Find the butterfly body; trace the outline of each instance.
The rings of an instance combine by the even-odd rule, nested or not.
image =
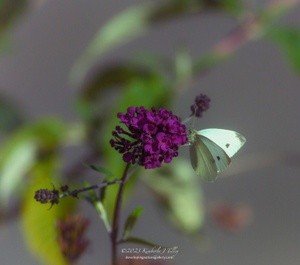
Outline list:
[[[219,173],[223,171],[227,168],[231,161],[231,157],[241,148],[246,141],[245,137],[238,133],[234,131],[222,129],[206,129],[198,131],[192,129],[189,134],[190,149],[190,153],[191,163],[197,175],[199,175],[203,180],[210,181],[214,181]]]

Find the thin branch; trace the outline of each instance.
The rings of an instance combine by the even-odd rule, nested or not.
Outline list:
[[[114,210],[113,217],[112,228],[110,236],[111,237],[112,261],[112,265],[117,265],[117,249],[119,226],[120,219],[120,215],[123,197],[123,194],[125,186],[126,181],[129,175],[128,172],[131,164],[127,164],[122,176],[121,181],[117,195],[116,200],[115,208]]]
[[[122,180],[118,179],[115,180],[106,182],[104,182],[98,185],[96,184],[88,187],[77,189],[70,191],[68,190],[60,195],[60,198],[63,198],[68,196],[77,197],[78,195],[78,194],[89,191],[103,188],[104,187],[108,187],[106,186],[117,184],[122,182]]]

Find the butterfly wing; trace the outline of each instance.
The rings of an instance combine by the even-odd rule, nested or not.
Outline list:
[[[207,138],[216,144],[223,149],[230,158],[243,146],[246,141],[245,137],[239,133],[234,131],[222,129],[217,129],[213,128],[211,129],[206,129],[198,131],[197,133]]]
[[[216,178],[219,172],[223,171],[230,163],[230,159],[221,147],[220,147],[209,139],[203,136],[196,134],[198,135],[194,135],[192,144],[190,146],[190,153],[191,163],[197,175],[201,177],[203,180],[210,181],[214,181]]]

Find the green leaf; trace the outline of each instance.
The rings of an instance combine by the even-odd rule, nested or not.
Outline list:
[[[111,94],[116,95],[123,92],[123,88],[127,86],[134,78],[148,78],[153,75],[153,71],[135,63],[129,62],[123,62],[116,64],[110,65],[103,69],[98,70],[88,83],[84,85],[82,92],[76,104],[77,109],[82,118],[90,125],[97,128],[91,128],[98,131],[99,131],[98,127],[101,126],[110,115],[110,110],[115,102]]]
[[[147,171],[146,175],[143,179],[155,193],[158,196],[159,202],[166,212],[168,218],[175,227],[188,234],[198,233],[204,223],[204,209],[202,192],[196,177],[188,161],[176,159],[176,161],[172,161],[172,165],[165,166],[157,170]]]
[[[68,141],[67,134],[67,129],[66,125],[62,120],[54,118],[45,118],[31,125],[28,125],[28,129],[30,136],[38,140],[40,147],[47,150],[48,149],[52,150],[56,148],[61,143],[65,140]]]
[[[91,190],[85,193],[87,194],[84,196],[87,201],[92,204],[98,214],[98,215],[103,222],[106,229],[109,234],[111,231],[111,226],[108,217],[107,212],[103,204],[96,191],[97,190]],[[90,183],[86,182],[84,184],[85,189],[86,188],[93,186]],[[102,194],[105,187],[101,189],[101,196],[103,196]]]
[[[241,11],[241,0],[215,1],[208,1],[210,0],[201,1],[187,0],[183,1],[172,0],[165,2],[159,2],[155,4],[151,3],[145,4],[136,7],[131,7],[112,18],[104,27],[100,29],[82,55],[75,64],[71,72],[70,78],[74,85],[81,82],[89,69],[101,56],[112,49],[124,44],[144,33],[152,26],[153,26],[157,23],[162,22],[181,16],[196,14],[206,8],[209,9],[213,8],[224,11],[228,11],[234,14],[239,14]]]
[[[20,16],[20,15],[25,9],[27,5],[30,0],[1,0],[0,3],[0,55],[1,55],[10,51],[11,49],[11,36],[10,32],[9,32],[16,21]]]
[[[36,152],[38,147],[37,143],[34,139],[18,137],[14,137],[1,151],[0,156],[0,208],[3,210],[8,206],[9,200],[14,193],[18,194],[17,191],[20,191],[20,184],[25,176],[34,164],[36,157]]]
[[[127,239],[129,236],[138,218],[139,218],[143,211],[143,208],[141,207],[137,207],[139,208],[134,209],[128,217],[125,223],[122,239]]]
[[[103,222],[108,233],[112,232],[111,231],[111,227],[108,217],[107,212],[104,206],[101,201],[95,201],[94,204],[94,206],[99,216]]]
[[[28,0],[13,0],[15,1],[7,0],[1,0],[0,3],[0,15],[1,19],[0,24],[0,32],[7,29],[11,24],[17,17],[25,8],[26,4],[30,1]]]
[[[193,62],[193,64],[192,68],[193,76],[195,76],[199,75],[208,71],[217,65],[220,64],[228,59],[231,55],[230,53],[228,54],[218,54],[213,51],[210,53],[208,53],[195,59]]]
[[[148,71],[150,73],[159,74],[163,76],[165,76],[173,74],[173,63],[171,58],[165,55],[161,54],[157,52],[150,51],[144,50],[146,51],[138,51],[132,56],[131,60],[132,60],[134,65],[135,65],[139,68],[144,71]]]
[[[60,200],[59,204],[55,205],[49,210],[49,205],[41,204],[35,201],[33,197],[36,190],[47,187],[51,183],[57,183],[57,162],[55,158],[49,158],[37,164],[32,171],[31,183],[27,187],[23,200],[22,214],[21,218],[24,238],[31,253],[39,259],[43,264],[56,265],[67,265],[68,263],[62,254],[57,239],[58,233],[56,226],[58,219],[65,217],[73,211],[76,201],[72,198],[65,198]]]
[[[61,131],[62,135],[62,141],[65,146],[70,146],[79,145],[86,141],[87,136],[87,132],[86,125],[85,125],[82,123],[72,123],[69,125],[65,125],[61,126],[62,132]]]
[[[162,246],[160,244],[156,244],[144,239],[137,237],[129,237],[125,239],[120,241],[119,243],[134,243],[144,245],[150,247]]]
[[[182,49],[178,51],[175,58],[175,68],[177,80],[177,82],[180,82],[185,81],[191,78],[192,74],[192,59],[190,55],[187,50],[183,49]]]
[[[19,193],[25,188],[24,178],[36,162],[39,151],[43,151],[45,153],[56,149],[58,145],[63,140],[65,133],[64,126],[60,121],[52,119],[46,119],[35,123],[22,127],[9,137],[6,140],[0,150],[0,206],[1,210],[5,210],[9,203],[9,199],[13,197],[14,199],[18,198]]]
[[[106,52],[115,47],[119,45],[128,42],[132,38],[137,35],[141,34],[147,27],[149,15],[153,12],[153,5],[148,4],[135,7],[129,8],[111,19],[96,35],[87,49],[77,62],[72,70],[71,75],[71,81],[74,83],[78,83],[78,81],[82,80],[87,71],[91,65],[95,63],[96,60]]]
[[[284,53],[291,65],[293,67],[295,71],[300,72],[300,29],[298,28],[293,28],[281,27],[275,26],[277,27],[272,27],[269,31],[267,35],[274,43],[278,44],[282,51]]]
[[[108,169],[104,167],[95,165],[86,165],[90,168],[94,170],[99,173],[104,174],[106,176],[111,179],[111,178],[115,178],[115,175]]]
[[[117,64],[107,65],[104,69],[100,68],[89,82],[85,84],[82,96],[86,99],[91,100],[89,101],[94,101],[100,97],[102,91],[108,88],[115,87],[128,84],[128,82],[134,78],[139,77],[146,77],[152,74],[151,69],[144,67],[137,63],[133,63],[129,61],[121,62]]]
[[[217,0],[219,1],[213,0],[208,0],[211,2],[218,2],[219,4],[220,5],[216,7],[222,10],[226,11],[235,15],[240,15],[242,13],[243,9],[243,4],[241,0]]]
[[[20,112],[16,106],[10,101],[8,99],[1,96],[0,99],[0,133],[9,133],[13,131],[15,129],[22,124],[23,120],[23,118]],[[1,52],[1,46],[0,48],[0,54]],[[0,42],[1,44],[1,39]]]
[[[0,55],[4,54],[8,54],[13,51],[13,46],[10,34],[6,32],[1,33],[3,34],[0,33]]]

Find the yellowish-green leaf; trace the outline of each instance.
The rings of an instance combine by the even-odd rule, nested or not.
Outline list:
[[[23,199],[22,220],[22,225],[24,237],[31,253],[39,259],[43,264],[52,265],[67,265],[68,263],[62,254],[57,239],[57,231],[56,224],[58,219],[63,218],[72,212],[74,208],[74,203],[77,201],[72,198],[63,198],[58,205],[54,205],[50,210],[48,205],[44,205],[35,201],[33,197],[36,190],[43,188],[52,188],[50,183],[57,183],[57,163],[54,158],[38,163],[32,171],[32,175],[31,182],[28,186]]]
[[[134,209],[128,217],[125,223],[123,234],[122,238],[125,239],[129,238],[131,232],[134,227],[135,224],[138,218],[139,218],[143,211],[143,209],[142,207],[138,207]]]
[[[14,195],[15,200],[18,194],[24,189],[25,185],[24,178],[30,170],[36,161],[37,154],[39,150],[47,151],[56,149],[58,145],[64,139],[65,133],[65,128],[62,122],[54,119],[47,119],[39,122],[22,127],[9,137],[6,140],[0,150],[0,206],[1,210],[5,210],[12,195]]]
[[[106,210],[104,207],[104,206],[101,201],[100,202],[99,200],[94,202],[94,206],[99,216],[103,222],[108,233],[109,232],[110,234],[111,230],[111,226],[109,222]]]
[[[147,175],[143,179],[158,196],[160,202],[166,211],[167,216],[173,225],[185,233],[192,234],[200,231],[204,221],[204,209],[202,192],[196,177],[189,163],[185,160],[173,159],[172,164],[163,167],[157,170],[147,171]]]
[[[62,142],[62,140],[65,140],[66,132],[66,125],[62,120],[54,118],[46,118],[44,119],[39,121],[33,124],[28,126],[28,130],[31,136],[31,137],[36,138],[39,142],[40,146],[43,148],[48,148],[52,149],[57,147],[58,144]]]
[[[285,55],[292,66],[297,72],[300,72],[300,29],[298,28],[290,28],[280,27],[276,26],[278,27],[272,27],[269,32],[267,36],[277,44],[278,44],[282,51],[284,55]]]
[[[18,189],[18,187],[26,173],[30,170],[35,160],[35,156],[37,149],[37,143],[32,139],[23,138],[19,139],[15,139],[14,146],[9,146],[12,148],[6,148],[5,152],[2,153],[0,160],[0,197],[1,209],[5,208],[12,193]]]
[[[175,66],[177,81],[178,82],[186,81],[187,79],[191,78],[192,74],[192,59],[190,55],[187,50],[183,49],[181,50],[179,50],[175,58]]]

